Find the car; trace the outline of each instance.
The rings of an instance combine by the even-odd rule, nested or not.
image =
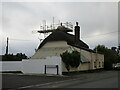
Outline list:
[[[118,63],[113,67],[116,69],[120,69],[120,63]]]

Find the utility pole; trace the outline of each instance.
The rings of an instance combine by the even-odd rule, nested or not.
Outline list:
[[[97,69],[98,59],[97,51],[98,53],[97,48],[96,46],[96,64],[95,62],[96,66]]]
[[[120,55],[120,43],[118,46],[118,55]]]
[[[8,42],[9,38],[7,36],[7,42],[6,51],[6,55],[8,55]]]

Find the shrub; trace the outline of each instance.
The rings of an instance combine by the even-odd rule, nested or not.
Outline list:
[[[70,53],[67,51],[64,52],[60,55],[62,59],[62,60],[65,64],[66,69],[69,71],[70,70],[70,66],[73,67],[77,68],[80,64],[80,60],[81,62],[80,57],[80,53],[78,51],[74,51],[71,53]]]

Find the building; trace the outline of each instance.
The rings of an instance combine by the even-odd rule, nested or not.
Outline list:
[[[46,59],[46,57],[52,57],[57,56],[55,57],[60,57],[60,53],[61,54],[67,50],[67,51],[71,52],[75,50],[78,50],[76,51],[80,52],[81,56],[81,61],[82,61],[78,67],[79,68],[72,68],[71,66],[70,71],[79,71],[90,70],[104,68],[104,55],[102,54],[100,54],[88,48],[90,47],[84,42],[80,39],[80,26],[79,28],[78,23],[76,23],[75,29],[75,33],[74,35],[67,33],[69,32],[73,31],[72,30],[61,25],[60,27],[59,25],[57,29],[52,31],[52,32],[49,36],[45,38],[39,46],[35,54],[30,58],[31,60]],[[62,67],[61,68],[62,72],[67,72],[67,68],[66,70],[64,63],[61,61],[62,65],[61,63]]]

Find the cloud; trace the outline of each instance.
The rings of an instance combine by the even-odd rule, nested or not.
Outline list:
[[[72,22],[74,26],[76,21],[80,23],[79,24],[81,28],[81,37],[92,36],[96,35],[95,34],[95,33],[100,34],[102,34],[113,31],[117,31],[118,29],[118,4],[114,2],[108,2],[110,3],[104,2],[99,3],[97,2],[3,2],[2,5],[2,34],[3,32],[2,42],[3,46],[0,46],[4,52],[4,46],[6,42],[6,37],[8,36],[11,40],[11,38],[16,39],[30,40],[30,42],[25,41],[11,42],[10,44],[12,48],[10,51],[10,53],[19,51],[27,53],[27,55],[31,56],[34,52],[34,48],[38,48],[37,47],[39,43],[38,37],[43,39],[43,35],[36,34],[32,34],[32,31],[40,29],[40,25],[44,24],[43,23],[43,20],[46,20],[47,24],[52,24],[52,19],[54,15],[55,21],[55,23],[58,23],[59,19],[62,22]],[[98,44],[104,44],[109,47],[117,45],[117,41],[118,37],[117,38],[117,33],[113,33],[113,34],[101,36],[94,37],[88,38],[82,38],[85,42],[89,44],[91,48],[95,47]],[[29,50],[30,48],[30,52]]]

